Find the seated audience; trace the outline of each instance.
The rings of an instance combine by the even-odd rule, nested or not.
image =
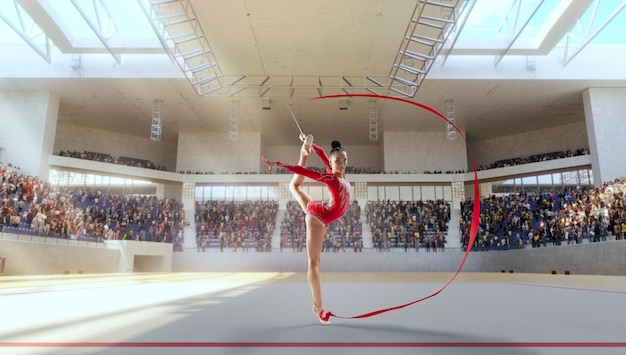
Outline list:
[[[249,201],[241,202],[207,201],[202,202],[198,201],[195,207],[196,242],[198,251],[204,251],[209,247],[219,247],[222,252],[226,248],[232,248],[235,252],[239,250],[246,251],[253,249],[258,252],[271,252],[272,236],[275,226],[275,222],[278,209],[278,204],[274,201]]]
[[[345,251],[349,248],[353,248],[356,252],[362,251],[362,226],[360,221],[361,209],[356,199],[351,205],[347,212],[339,219],[328,226],[324,240],[322,250],[324,252],[332,252]],[[291,248],[292,252],[302,252],[306,245],[305,215],[298,203],[292,200],[287,203],[286,210],[283,216],[280,227],[281,241],[281,251],[284,247]]]
[[[450,204],[442,200],[432,201],[398,201],[389,200],[368,202],[366,207],[368,221],[372,234],[373,247],[379,251],[388,250],[393,247],[403,247],[407,252],[409,248],[418,249],[421,245],[427,252],[439,250],[443,252],[450,216]]]
[[[142,196],[120,195],[97,191],[53,187],[35,177],[24,175],[4,166],[0,172],[0,198],[2,202],[0,209],[0,225],[4,225],[6,231],[72,239],[80,239],[98,241],[117,239],[130,239],[135,240],[172,243],[181,239],[184,219],[183,205],[172,199],[160,199],[154,196]]]
[[[610,239],[622,240],[626,231],[626,212],[624,208],[624,197],[626,193],[626,180],[622,178],[604,184],[598,188],[588,190],[580,188],[540,193],[529,193],[523,192],[500,196],[485,197],[481,199],[478,234],[472,247],[481,250],[520,248],[528,246],[532,248],[589,242],[602,242]],[[461,239],[464,247],[468,247],[470,222],[472,217],[473,201],[466,201],[461,204],[461,217],[460,221]]]
[[[116,158],[109,154],[85,151],[81,152],[73,151],[60,151],[59,156],[69,157],[73,158],[97,161],[102,162],[137,167],[141,168],[158,170],[167,171],[166,167],[158,165],[148,160],[144,159],[128,157],[123,156]]]

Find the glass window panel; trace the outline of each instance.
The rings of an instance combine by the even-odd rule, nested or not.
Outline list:
[[[396,200],[396,201],[400,199],[399,194],[399,187],[397,186],[386,186],[385,189],[385,199],[390,200]]]
[[[131,181],[133,186],[148,185],[153,185],[153,183],[149,181],[143,180],[131,179],[127,179],[130,181]]]
[[[225,186],[225,193],[224,200],[227,201],[232,201],[234,197],[234,187],[232,186]]]
[[[579,180],[580,186],[587,186],[591,183],[590,180],[590,170],[585,169],[579,171]]]
[[[98,186],[109,186],[110,181],[110,177],[109,176],[97,175],[95,177],[95,185]]]
[[[579,186],[580,184],[580,180],[579,176],[581,172],[582,171],[572,171],[570,172],[563,172],[560,176],[562,179],[562,185],[565,187],[572,187]]]
[[[236,201],[245,201],[248,199],[247,194],[247,186],[234,186],[233,189],[233,200]]]
[[[379,200],[383,201],[388,199],[387,198],[385,192],[385,186],[378,186],[378,196]]]
[[[434,186],[422,186],[421,190],[422,194],[421,200],[423,201],[434,200],[436,199]]]
[[[523,177],[522,180],[522,184],[527,192],[530,192],[537,191],[538,184],[537,183],[537,177],[535,176],[531,176],[529,177]]]
[[[446,201],[452,201],[452,187],[450,186],[444,186],[443,189],[443,199]]]
[[[379,200],[378,195],[378,187],[376,186],[369,186],[367,187],[368,191],[368,195],[367,197],[368,201],[375,201]]]
[[[123,186],[125,182],[125,179],[117,177],[111,177],[110,182],[111,185],[119,186]]]
[[[404,201],[413,201],[413,191],[412,186],[400,186],[400,199]]]
[[[522,179],[520,178],[514,178],[513,180],[514,182],[514,186],[513,191],[516,192],[520,192],[524,190],[524,188],[522,185]]]
[[[540,175],[537,177],[539,185],[552,185],[553,181],[553,174],[544,174],[546,175]],[[554,181],[556,185],[557,184],[559,180],[557,179],[555,179]],[[555,175],[559,175],[560,177],[560,174],[554,174]]]
[[[438,186],[433,187],[435,188],[435,198],[436,200],[443,199],[443,186],[438,185]]]
[[[84,186],[85,177],[84,174],[71,172],[70,174],[70,178],[69,182],[70,186]]]
[[[267,194],[268,200],[277,201],[278,201],[279,197],[279,187],[277,186],[269,186],[268,191],[268,196]]]
[[[211,200],[218,201],[223,201],[225,198],[226,189],[225,186],[211,186],[211,192],[212,190],[211,196]]]
[[[247,190],[246,194],[248,200],[256,201],[257,200],[262,200],[261,191],[261,186],[247,186]]]
[[[555,183],[553,186],[553,175],[557,175],[560,176],[560,174],[543,174],[545,175],[541,175],[537,176],[537,179],[540,193],[541,192],[548,192],[554,190],[555,188],[560,189],[560,185]]]
[[[196,186],[195,189],[195,201],[204,201],[204,190],[205,190],[204,186]]]
[[[421,195],[422,197],[421,191],[421,187],[419,186],[413,186],[413,195],[414,201],[418,201],[422,200]]]

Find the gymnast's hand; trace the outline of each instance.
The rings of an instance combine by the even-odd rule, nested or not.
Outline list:
[[[260,161],[264,163],[264,164],[268,166],[268,171],[271,172],[273,167],[278,165],[276,161],[270,161],[267,157],[263,156],[261,156]]]

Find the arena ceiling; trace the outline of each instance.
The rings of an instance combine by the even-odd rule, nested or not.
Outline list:
[[[588,87],[626,87],[626,67],[622,63],[626,53],[626,1],[590,0],[525,0],[488,1],[438,0],[437,4],[453,4],[464,12],[456,14],[457,23],[415,87],[414,95],[404,96],[390,90],[387,83],[398,61],[418,10],[426,4],[422,1],[358,0],[228,0],[131,1],[125,0],[13,0],[0,2],[0,35],[0,90],[50,90],[60,97],[59,121],[148,138],[156,100],[162,100],[162,141],[176,143],[180,131],[232,132],[232,118],[236,118],[238,132],[260,132],[268,145],[292,145],[298,132],[286,107],[290,104],[302,128],[323,140],[340,139],[347,145],[380,145],[383,131],[446,131],[445,122],[409,104],[379,99],[372,106],[370,97],[310,100],[318,96],[350,93],[391,95],[428,105],[447,116],[451,102],[456,124],[472,142],[584,121],[583,92]],[[179,8],[190,5],[203,37],[211,49],[209,66],[221,78],[207,85],[220,84],[223,88],[201,93],[166,49],[171,38],[162,35],[149,12],[157,6]],[[376,120],[379,139],[372,139],[372,119]],[[427,29],[419,29],[412,34],[434,36]]]

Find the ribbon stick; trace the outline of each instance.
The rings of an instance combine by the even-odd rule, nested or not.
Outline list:
[[[295,123],[296,123],[297,127],[300,132],[301,135],[305,135],[304,134],[292,110],[291,109],[292,104],[288,104],[287,107],[292,116]]]
[[[409,104],[425,110],[432,113],[452,126],[463,139],[468,150],[473,167],[474,183],[474,199],[473,212],[470,229],[470,238],[463,258],[458,268],[450,280],[446,283],[437,291],[429,295],[405,304],[400,305],[353,316],[342,316],[336,315],[331,312],[326,313],[323,320],[328,320],[332,317],[344,319],[355,319],[371,317],[383,313],[403,308],[426,300],[434,297],[438,295],[442,292],[451,284],[461,271],[469,255],[478,231],[480,210],[480,198],[478,178],[476,169],[476,165],[473,153],[464,135],[453,122],[436,110],[426,105],[416,102],[401,98],[382,95],[366,94],[338,94],[318,97],[310,100],[351,97],[364,97],[397,101]]]

